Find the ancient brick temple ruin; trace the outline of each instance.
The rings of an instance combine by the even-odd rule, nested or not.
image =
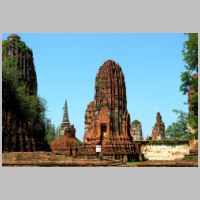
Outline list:
[[[143,140],[142,127],[141,123],[137,120],[136,120],[132,122],[130,132],[133,139],[133,141],[139,141]]]
[[[71,125],[69,119],[68,114],[67,101],[65,101],[64,110],[63,119],[59,132],[59,138],[51,143],[51,149],[54,151],[58,150],[62,150],[69,147],[76,147],[77,145],[78,140],[77,139],[75,136],[76,128],[75,130],[74,125]],[[70,151],[65,153],[71,155],[72,153],[72,149],[67,149]]]
[[[68,114],[68,110],[67,101],[66,99],[64,106],[64,111],[63,118],[59,131],[59,136],[61,136],[65,134],[66,130],[70,130],[68,132],[68,134],[75,136],[75,129],[73,125],[70,125]]]
[[[152,140],[155,141],[160,141],[165,139],[165,126],[163,120],[162,122],[162,118],[159,112],[158,111],[156,118],[156,122],[153,128],[152,135]]]
[[[85,115],[85,123],[84,146],[90,147],[97,145],[101,145],[104,152],[108,149],[108,152],[115,152],[115,150],[119,150],[125,154],[130,151],[131,147],[132,138],[130,134],[130,117],[127,109],[126,90],[124,75],[120,66],[115,62],[111,60],[107,60],[100,68],[97,74],[95,82],[95,98],[88,106]]]
[[[86,111],[85,118],[85,127],[84,144],[98,145],[115,144],[121,143],[122,144],[130,144],[131,139],[130,132],[130,118],[129,114],[127,110],[126,91],[124,76],[120,66],[112,60],[107,60],[100,68],[96,77],[95,86],[95,100],[90,103]]]
[[[9,101],[6,97],[6,88],[2,87],[3,92],[2,115],[2,148],[3,152],[8,151],[25,151],[48,150],[49,148],[45,138],[44,124],[39,123],[31,119],[27,120],[17,109],[14,100]],[[2,52],[3,50],[2,58],[3,62],[8,62],[12,63],[12,67],[16,69],[18,77],[17,83],[23,85],[27,96],[37,96],[37,78],[34,63],[32,50],[24,43],[18,35],[13,34],[8,37],[8,39],[2,42]],[[40,131],[35,130],[38,126]],[[9,66],[3,66],[6,68]]]

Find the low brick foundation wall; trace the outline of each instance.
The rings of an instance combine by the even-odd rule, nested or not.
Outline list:
[[[2,155],[2,162],[3,166],[122,166],[122,164],[126,165],[127,161],[154,161],[158,162],[163,161],[174,161],[181,160],[184,162],[180,164],[185,166],[188,162],[185,158],[188,154],[191,159],[192,155],[198,157],[198,151],[196,146],[195,151],[191,151],[191,142],[187,141],[180,141],[176,142],[166,141],[162,141],[157,142],[151,141],[138,141],[137,144],[139,153],[134,151],[129,148],[120,148],[116,149],[110,148],[103,148],[101,153],[97,154],[94,147],[83,147],[64,148],[59,151],[49,152],[4,152]],[[163,164],[158,164],[154,162],[149,164],[151,166],[160,166]],[[148,165],[149,162],[144,162],[144,165]],[[197,165],[197,158],[194,164]],[[169,164],[170,166],[174,163]],[[176,166],[176,163],[173,165]],[[191,163],[188,164],[191,165]]]
[[[83,146],[79,147],[63,148],[56,151],[54,152],[58,154],[59,154],[82,157],[102,157],[103,159],[116,160],[120,160],[121,162],[134,161],[140,161],[151,160],[156,161],[178,160],[182,159],[187,155],[195,151],[190,151],[192,150],[194,145],[192,146],[190,141],[136,141],[132,148],[130,147],[124,147],[119,145],[115,147],[109,146],[104,146],[102,147],[102,151],[98,156],[95,150],[95,146]],[[198,154],[198,150],[196,150],[194,154]]]
[[[189,142],[172,143],[168,142],[160,143],[152,143],[149,142],[141,144],[140,149],[141,152],[146,160],[179,160],[184,158],[185,156],[190,154],[190,147]]]
[[[85,157],[87,158],[81,157],[77,157],[61,155],[57,155],[53,153],[47,152],[10,152],[8,153],[3,153],[2,156],[2,165],[5,166],[43,166],[47,167],[54,166],[77,166],[81,167],[88,166],[119,166],[122,164],[118,161],[100,160],[100,159],[93,157]]]

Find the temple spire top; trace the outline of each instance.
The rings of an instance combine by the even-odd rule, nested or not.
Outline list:
[[[70,124],[69,120],[68,113],[67,100],[65,100],[64,108],[64,112],[62,124]]]

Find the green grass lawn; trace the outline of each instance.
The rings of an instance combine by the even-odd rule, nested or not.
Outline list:
[[[185,156],[183,160],[190,161],[198,161],[198,155],[195,155],[191,156]]]

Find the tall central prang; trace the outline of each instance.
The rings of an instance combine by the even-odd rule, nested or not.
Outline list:
[[[100,68],[97,74],[95,82],[95,99],[88,105],[85,116],[85,127],[84,144],[91,144],[95,145],[100,144],[100,145],[113,144],[130,144],[131,139],[130,132],[130,117],[127,109],[126,90],[124,76],[121,67],[115,62],[111,60],[107,60]]]

